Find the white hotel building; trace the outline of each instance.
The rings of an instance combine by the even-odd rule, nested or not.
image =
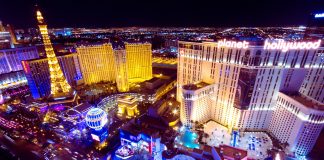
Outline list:
[[[290,152],[294,152],[299,155],[307,155],[312,149],[323,127],[324,119],[324,104],[316,104],[312,102],[307,100],[306,98],[299,94],[286,95],[286,94],[280,92],[277,101],[276,105],[276,109],[272,117],[271,122],[269,127],[269,131],[282,143],[288,142],[287,148]]]
[[[271,121],[272,115],[278,115],[286,117],[277,111],[278,105],[278,97],[280,92],[287,93],[298,93],[313,105],[317,105],[323,108],[324,96],[324,75],[323,71],[324,59],[324,47],[320,47],[316,49],[291,49],[285,52],[280,49],[264,49],[263,45],[255,45],[243,43],[239,47],[235,46],[229,47],[219,46],[217,42],[189,42],[179,41],[178,73],[177,100],[182,102],[181,109],[181,121],[185,124],[190,121],[199,119],[197,114],[191,113],[184,114],[188,109],[187,101],[185,96],[188,91],[184,86],[191,84],[198,84],[202,82],[209,84],[213,84],[212,96],[207,96],[211,101],[209,107],[189,106],[197,109],[194,112],[202,112],[206,114],[199,122],[203,122],[207,119],[212,119],[232,129],[243,129],[277,132],[278,127],[269,128],[269,126],[276,125],[277,121]],[[323,119],[315,123],[320,126],[315,135],[318,135],[324,124]],[[316,141],[317,136],[313,136],[312,138]],[[199,109],[203,110],[207,109],[209,111],[199,111]],[[323,113],[323,110],[317,110],[318,112]],[[301,121],[307,121],[304,117]],[[296,130],[302,130],[302,126]],[[305,110],[304,114],[309,114]],[[290,150],[294,152],[296,149]],[[298,119],[298,116],[294,114]]]

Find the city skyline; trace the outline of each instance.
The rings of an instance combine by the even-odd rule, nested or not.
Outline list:
[[[319,4],[317,0],[306,1],[302,0],[288,8],[290,0],[279,5],[279,1],[261,2],[252,0],[238,3],[234,2],[219,2],[216,7],[206,2],[130,2],[52,2],[38,1],[38,5],[29,11],[29,6],[35,2],[15,2],[16,6],[26,4],[21,11],[16,7],[17,12],[5,14],[12,16],[24,14],[28,20],[24,24],[25,29],[14,28],[17,23],[5,19],[5,23],[0,22],[0,159],[53,160],[57,159],[72,160],[81,159],[140,160],[281,160],[285,159],[300,160],[316,160],[323,157],[324,127],[324,12],[316,12],[308,3]],[[203,25],[207,22],[212,25],[218,17],[222,25],[248,24],[253,25],[260,23],[264,25],[277,23],[278,27],[163,27],[162,23],[169,24]],[[139,24],[139,27],[90,28],[109,24],[117,25]],[[301,22],[307,16],[307,25],[287,27],[283,25],[297,20]],[[88,27],[82,28],[65,26],[71,24],[78,25],[80,20]],[[106,17],[109,7],[113,13],[111,17]],[[123,23],[113,23],[120,16]],[[144,27],[148,24],[158,25],[158,27]],[[25,17],[11,18],[16,22]],[[28,18],[29,12],[34,13],[32,19]],[[166,9],[165,5],[174,7],[177,9]],[[289,22],[281,20],[289,18]],[[226,6],[231,7],[231,13]],[[61,25],[65,27],[54,28]]]
[[[231,27],[244,26],[251,27],[274,26],[291,26],[308,25],[309,14],[323,12],[324,2],[319,0],[302,1],[298,3],[292,0],[280,1],[279,0],[264,2],[254,0],[250,1],[236,1],[226,2],[222,1],[217,3],[210,1],[195,2],[185,1],[160,1],[156,2],[142,1],[125,1],[121,2],[115,1],[100,1],[93,3],[85,1],[78,1],[78,3],[70,1],[13,1],[5,1],[1,3],[0,10],[0,20],[10,24],[17,28],[33,27],[35,23],[32,13],[35,9],[34,5],[37,4],[43,8],[48,21],[50,24],[49,28],[66,27],[84,27],[95,28],[144,26],[147,27],[212,27]]]

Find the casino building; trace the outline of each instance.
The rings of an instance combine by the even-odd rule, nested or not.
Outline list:
[[[151,79],[152,77],[152,55],[151,44],[147,43],[125,43],[125,48],[117,47],[119,48],[114,49],[110,43],[105,43],[107,44],[98,45],[80,46],[77,48],[77,52],[81,70],[85,84],[96,83],[102,81],[112,81],[117,83],[117,87],[120,92],[125,92],[129,90],[129,83],[136,83]]]
[[[276,105],[276,109],[273,114],[269,128],[269,131],[282,143],[288,143],[288,147],[289,151],[297,153],[299,155],[305,155],[311,151],[313,147],[316,142],[316,137],[318,137],[323,127],[324,119],[324,104],[317,104],[309,101],[299,93],[293,93],[287,94],[279,92]]]
[[[23,69],[22,66],[21,61],[23,60],[27,60],[32,59],[39,58],[39,54],[36,48],[37,47],[21,47],[23,48],[18,48],[6,49],[0,50],[0,74],[12,72],[16,71],[20,71]]]
[[[80,66],[85,84],[98,83],[96,82],[105,81],[114,81],[115,77],[115,68],[114,70],[115,65],[113,57],[114,54],[113,51],[111,44],[102,44],[104,45],[82,46],[81,46],[77,48],[77,53],[80,64]]]
[[[297,108],[303,108],[303,116],[302,117],[295,113],[297,109],[291,110],[285,110],[301,122],[306,123],[312,122],[319,128],[313,135],[310,142],[307,147],[312,148],[324,123],[322,115],[323,111],[324,93],[323,81],[324,77],[323,71],[324,59],[324,47],[320,47],[321,41],[319,40],[307,43],[297,42],[291,43],[267,41],[267,46],[248,44],[248,42],[232,42],[227,43],[225,39],[218,42],[191,42],[179,41],[177,100],[181,102],[181,120],[183,124],[187,124],[191,120],[197,120],[204,123],[208,119],[212,119],[225,126],[231,129],[243,129],[265,131],[272,133],[279,139],[285,130],[281,130],[277,127],[270,127],[278,125],[278,120],[285,124],[286,118],[280,110],[278,99],[282,93],[297,93],[312,107],[308,107],[303,103],[298,103]],[[213,89],[200,92],[194,90],[188,92],[188,85],[198,85],[202,83],[213,84]],[[196,112],[202,112],[206,118],[200,119],[198,114],[188,114],[193,107]],[[294,132],[302,132],[304,125],[296,125],[292,122],[291,126],[299,127]],[[205,101],[211,104],[208,108],[204,107],[195,101]],[[298,145],[290,150],[304,156],[309,150],[305,152],[298,152]],[[286,108],[290,107],[288,103],[283,103],[281,107]],[[274,115],[284,118],[270,120]],[[315,117],[310,109],[316,110]]]
[[[24,72],[22,71],[23,69],[21,62],[23,60],[27,60],[36,58],[40,58],[37,50],[36,47],[22,47],[20,48],[4,49],[0,50],[0,89],[4,91],[5,89],[10,88],[17,88],[21,86],[26,84],[27,82]]]
[[[21,62],[28,82],[28,85],[32,94],[33,98],[36,99],[49,96],[51,91],[50,86],[50,76],[48,63],[48,59],[46,58],[42,58],[40,59],[36,59],[26,60]],[[57,58],[58,62],[69,85],[74,86],[76,86],[78,79],[76,79],[80,76],[78,70],[78,66],[75,62],[75,54],[69,54],[65,55],[59,56]]]

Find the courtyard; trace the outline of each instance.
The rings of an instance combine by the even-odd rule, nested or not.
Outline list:
[[[262,132],[239,132],[236,134],[236,138],[234,138],[234,135],[225,127],[213,121],[210,121],[205,124],[204,125],[204,132],[209,135],[208,136],[203,138],[202,141],[207,143],[207,145],[214,146],[219,146],[220,144],[224,144],[233,146],[234,143],[236,148],[237,147],[248,151],[248,156],[249,158],[258,159],[265,159],[268,155],[267,156],[267,151],[271,149],[273,146],[272,142],[270,138],[266,133]],[[232,140],[235,139],[235,142]]]

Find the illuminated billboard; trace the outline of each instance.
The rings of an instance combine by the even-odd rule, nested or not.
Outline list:
[[[229,41],[225,39],[221,40],[220,39],[217,43],[217,47],[219,48],[221,47],[236,48],[240,48],[238,49],[242,48],[245,49],[249,47],[249,42],[243,41],[244,42]]]
[[[321,44],[321,40],[319,40],[315,42],[287,42],[281,39],[279,40],[274,40],[272,41],[267,39],[264,44],[264,49],[267,50],[283,50],[281,51],[286,52],[291,49],[315,49],[319,48]]]

